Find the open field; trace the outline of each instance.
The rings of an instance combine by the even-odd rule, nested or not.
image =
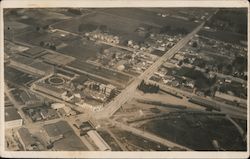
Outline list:
[[[18,36],[17,39],[24,42],[38,46],[40,46],[41,41],[42,42],[47,43],[52,43],[56,46],[56,51],[64,54],[70,56],[74,57],[78,59],[85,60],[92,57],[96,57],[97,55],[100,51],[100,49],[105,49],[109,47],[110,46],[98,43],[96,43],[85,39],[80,39],[80,37],[78,37],[68,34],[63,34],[59,32],[50,33],[46,32],[45,32],[32,31],[25,34]]]
[[[237,33],[222,31],[213,31],[201,30],[198,34],[202,36],[203,36],[213,39],[222,41],[234,44],[242,45],[241,41],[247,41],[247,36],[245,35],[237,34]]]
[[[100,51],[101,49],[105,49],[109,47],[108,45],[101,44],[97,44],[91,41],[83,40],[81,40],[77,38],[77,39],[71,41],[67,43],[67,46],[62,48],[57,51],[64,54],[71,56],[75,57],[75,58],[80,60],[84,60],[84,61],[91,57],[93,58],[97,57],[97,55]]]
[[[74,67],[87,72],[90,73],[94,73],[96,75],[109,79],[119,82],[123,84],[125,84],[129,82],[131,78],[131,77],[128,76],[118,72],[112,71],[102,67],[98,67],[80,60],[75,60],[75,61],[69,64],[69,66]]]
[[[123,9],[118,8],[116,9],[107,9],[102,12],[104,12],[112,14],[117,16],[131,19],[139,21],[142,23],[145,23],[150,24],[153,26],[157,26],[161,27],[169,25],[169,26],[174,27],[184,27],[189,31],[191,31],[197,24],[192,22],[181,20],[175,18],[169,17],[163,17],[157,16],[157,12],[153,11],[145,10],[137,8],[131,8],[127,9],[123,8]]]
[[[32,82],[33,81],[34,81],[38,78],[26,73],[15,69],[11,67],[5,67],[4,71],[5,79],[6,81],[20,85],[25,85]]]
[[[109,33],[114,35],[118,35],[122,37],[122,41],[131,39],[137,41],[143,41],[144,37],[137,34],[136,29],[139,27],[144,27],[148,28],[153,26],[151,26],[146,24],[142,21],[136,21],[132,19],[129,19],[117,16],[115,14],[111,15],[112,14],[98,13],[93,13],[95,14],[90,14],[86,16],[66,21],[64,21],[55,25],[53,25],[54,28],[58,28],[64,30],[75,33],[80,33],[79,28],[80,25],[86,26],[87,25],[93,25],[93,28],[90,29],[94,30],[100,26],[107,26]]]
[[[221,8],[207,23],[208,26],[214,29],[219,30],[237,33],[244,35],[248,34],[247,33],[247,8]]]
[[[59,21],[71,18],[72,17],[56,12],[55,12],[49,9],[41,9],[35,8],[37,9],[7,9],[4,11],[8,11],[12,14],[6,14],[6,19],[16,21],[29,25],[33,27],[42,26],[48,25]],[[38,17],[40,18],[37,18]]]
[[[216,150],[213,144],[213,140],[217,140],[220,147],[226,150],[239,150],[241,151],[246,150],[246,147],[242,140],[240,134],[234,125],[228,120],[224,116],[208,115],[196,113],[192,114],[193,113],[177,113],[173,114],[169,114],[165,119],[153,120],[143,125],[141,128],[147,130],[167,139],[188,147],[195,150]]]
[[[149,150],[162,151],[167,151],[168,149],[169,148],[163,145],[149,140],[137,135],[130,132],[115,128],[115,129],[112,130],[118,137],[122,141],[120,142],[125,143],[126,147],[131,148],[131,147],[137,150],[144,150],[151,151]]]

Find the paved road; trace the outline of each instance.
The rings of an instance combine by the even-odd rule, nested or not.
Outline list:
[[[168,59],[170,58],[178,51],[189,42],[194,35],[202,28],[205,23],[206,22],[203,22],[190,33],[185,37],[182,39],[175,45],[169,50],[161,57],[156,61],[146,70],[137,78],[112,101],[107,105],[103,111],[97,113],[97,117],[100,118],[104,118],[112,116],[121,106],[134,96],[134,93],[137,87],[141,82],[141,81],[151,77],[155,71],[157,71],[160,66]]]
[[[141,130],[125,124],[112,120],[108,120],[117,127],[118,127],[127,131],[132,132],[132,133],[143,137],[149,140],[159,143],[168,147],[176,147],[191,151],[192,150],[186,147],[175,143],[165,139],[157,136],[148,132]]]

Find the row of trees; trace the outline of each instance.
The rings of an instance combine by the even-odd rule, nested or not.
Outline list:
[[[41,41],[40,44],[41,48],[42,47],[48,48],[52,50],[56,50],[56,48],[55,44],[51,43],[47,43],[43,41]]]
[[[159,85],[154,84],[150,84],[149,82],[149,84],[145,83],[145,82],[143,79],[142,81],[138,87],[138,89],[144,92],[145,93],[158,93],[160,89]]]

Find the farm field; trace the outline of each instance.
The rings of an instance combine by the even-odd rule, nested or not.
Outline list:
[[[105,13],[95,13],[87,15],[86,16],[73,19],[66,21],[64,21],[55,25],[53,25],[53,27],[75,33],[80,33],[79,28],[80,25],[93,25],[93,30],[102,25],[107,26],[108,29],[111,34],[118,35],[122,37],[122,41],[131,39],[137,41],[143,41],[144,37],[137,34],[136,29],[139,27],[151,28],[153,27],[144,23],[146,22],[125,18],[127,17],[122,17]]]
[[[243,41],[247,41],[247,36],[241,34],[230,32],[225,31],[221,31],[217,30],[218,31],[213,31],[201,30],[198,34],[202,36],[203,36],[213,39],[222,41],[234,44],[243,45],[242,42]]]
[[[135,8],[123,9],[119,9],[107,9],[103,11],[103,12],[118,16],[123,18],[127,18],[142,22],[143,23],[149,24],[153,26],[163,27],[164,26],[168,25],[172,27],[184,27],[189,31],[191,31],[197,24],[193,22],[185,21],[170,17],[163,17],[157,16],[157,12],[156,11],[152,11]]]
[[[130,80],[132,78],[128,76],[121,73],[109,70],[105,68],[101,68],[85,62],[84,61],[76,60],[75,61],[69,64],[69,66],[85,71],[89,73],[94,73],[96,75],[119,82],[123,84],[127,84]]]
[[[13,14],[8,14],[6,18],[7,19],[10,21],[17,21],[23,23],[27,25],[33,26],[34,28],[38,26],[43,26],[47,25],[63,20],[71,18],[72,17],[56,12],[55,12],[49,9],[9,9],[9,11]],[[38,16],[39,18],[39,19],[37,18]]]
[[[101,44],[86,40],[82,40],[78,38],[75,39],[67,43],[67,46],[64,47],[59,49],[58,52],[65,54],[69,56],[75,57],[77,59],[86,61],[88,58],[95,58],[100,51],[102,49],[106,49],[110,47],[107,45]]]
[[[52,43],[56,46],[56,51],[63,54],[74,57],[81,60],[86,60],[91,57],[95,57],[99,53],[100,49],[105,49],[109,47],[108,45],[94,43],[94,42],[84,39],[80,39],[80,37],[75,36],[68,34],[67,35],[57,32],[52,33],[32,31],[33,32],[26,33],[16,38],[17,39],[24,42],[38,46],[40,46],[41,41],[42,42],[47,43]]]

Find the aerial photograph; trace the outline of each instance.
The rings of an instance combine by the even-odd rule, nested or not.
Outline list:
[[[162,7],[154,8],[150,7],[106,8],[50,8],[3,8],[4,36],[4,145],[5,151],[233,151],[246,152],[248,143],[247,116],[248,95],[247,82],[248,75],[247,8],[171,8]]]

